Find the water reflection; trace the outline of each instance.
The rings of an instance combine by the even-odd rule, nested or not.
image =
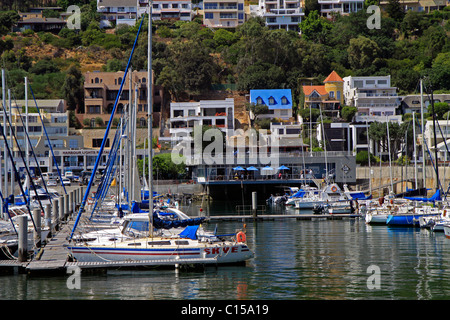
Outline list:
[[[82,275],[81,290],[69,290],[66,285],[66,277],[30,278],[24,275],[1,276],[0,297],[4,299],[143,299],[150,300],[173,299],[262,299],[446,299],[450,298],[449,275],[450,241],[440,234],[421,229],[366,225],[363,220],[327,220],[308,221],[286,220],[256,222],[246,221],[248,246],[255,252],[255,258],[245,266],[209,267],[203,270],[186,272],[171,270],[125,271],[110,271],[104,275]],[[380,268],[380,289],[370,290],[366,284],[370,275],[367,271],[372,264]],[[218,222],[219,233],[230,233],[242,227],[242,222]],[[216,214],[232,207],[223,206],[221,210],[210,207]],[[215,228],[215,223],[204,227],[211,229]]]

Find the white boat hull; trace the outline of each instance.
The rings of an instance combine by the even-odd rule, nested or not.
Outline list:
[[[155,261],[179,259],[213,259],[214,263],[236,263],[243,262],[253,257],[253,252],[243,243],[234,243],[230,242],[225,244],[221,242],[211,244],[207,243],[199,243],[195,245],[175,245],[176,241],[186,241],[182,239],[171,239],[157,240],[164,244],[170,241],[171,245],[158,245],[152,246],[147,244],[149,239],[141,239],[133,242],[141,244],[133,246],[131,241],[116,247],[112,246],[91,246],[85,245],[68,247],[69,251],[76,260],[80,262],[130,261]]]

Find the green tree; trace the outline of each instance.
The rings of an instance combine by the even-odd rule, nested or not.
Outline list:
[[[332,28],[332,24],[325,18],[321,17],[318,12],[315,10],[310,12],[306,18],[302,20],[300,24],[300,28],[302,33],[302,37],[303,37],[307,40],[309,40],[320,43],[325,43],[327,36]]]
[[[403,8],[399,0],[388,0],[388,3],[386,7],[386,11],[390,17],[399,22],[401,22],[403,19],[405,15],[404,9]]]
[[[350,40],[350,44],[347,50],[350,66],[354,69],[361,69],[370,67],[378,56],[380,52],[380,49],[375,41],[363,36],[357,36],[359,37]]]
[[[0,35],[5,34],[6,34],[11,31],[11,28],[18,22],[20,18],[19,14],[15,11],[13,10],[9,10],[11,11],[6,11],[0,12]]]
[[[68,106],[68,110],[74,110],[83,106],[84,94],[84,86],[83,81],[84,83],[83,77],[80,70],[76,66],[72,65],[68,70],[62,88],[62,93],[66,101]]]
[[[355,107],[349,106],[345,106],[342,108],[341,115],[341,116],[345,121],[350,122],[352,121],[353,117],[356,113],[357,112],[357,108]]]
[[[450,51],[448,52],[442,52],[437,55],[432,64],[430,78],[432,82],[434,90],[441,89],[445,89],[450,90]]]

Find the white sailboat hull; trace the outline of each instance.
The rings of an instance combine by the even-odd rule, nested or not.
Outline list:
[[[116,246],[90,246],[86,245],[68,247],[69,251],[76,260],[80,262],[130,261],[153,261],[155,262],[163,260],[202,259],[210,259],[210,261],[218,264],[225,263],[236,263],[243,262],[253,257],[252,251],[244,243],[226,242],[228,243],[218,242],[217,244],[203,243],[196,241],[188,241],[184,239],[154,239],[146,238],[122,243]],[[148,244],[156,241],[167,244],[153,246]],[[188,245],[177,245],[178,242],[191,243]]]

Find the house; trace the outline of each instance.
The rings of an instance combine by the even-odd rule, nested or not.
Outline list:
[[[113,22],[117,25],[122,24],[131,25],[135,25],[136,21],[144,14],[149,14],[149,0],[97,0],[97,12],[101,14],[100,27],[111,27]],[[152,20],[170,19],[174,19],[186,21],[191,21],[192,17],[192,4],[190,0],[156,0],[151,2],[152,4]]]
[[[244,0],[223,0],[219,1],[215,0],[205,0],[203,3],[204,9],[203,20],[203,24],[211,28],[234,28],[238,26],[243,24],[245,21]]]
[[[305,109],[311,108],[320,109],[325,114],[329,116],[334,117],[338,116],[339,111],[344,102],[343,87],[343,79],[333,70],[328,77],[323,81],[324,85],[306,85],[302,87],[304,96],[305,96],[304,105]]]
[[[422,99],[420,95],[408,95],[403,97],[401,102],[401,106],[400,106],[402,114],[410,113],[414,112],[419,113],[421,112],[421,101],[423,101],[423,111],[428,113],[428,108],[431,103],[431,97],[424,93]],[[450,94],[433,94],[434,103],[444,102],[450,104]]]
[[[327,18],[331,18],[333,13],[338,13],[342,15],[347,15],[354,12],[357,12],[363,9],[364,5],[364,0],[318,0],[318,3],[321,7],[320,11],[322,16]]]
[[[411,10],[417,12],[423,12],[428,13],[435,10],[442,10],[448,4],[448,0],[399,0],[400,6],[405,9],[405,11]],[[380,3],[381,9],[385,9],[390,1],[381,1]]]
[[[227,133],[229,129],[234,130],[234,98],[227,98],[224,100],[201,100],[197,102],[172,102],[170,105],[170,132],[173,144],[186,139],[190,140],[194,127],[201,126],[210,126],[219,128],[223,132]]]
[[[368,115],[372,116],[383,117],[394,115],[396,114],[396,110],[400,105],[401,99],[397,94],[397,87],[391,87],[391,80],[390,75],[386,76],[370,76],[354,77],[350,76],[344,78],[344,97],[346,105],[357,107],[357,116],[363,116]]]
[[[124,76],[124,72],[120,71],[116,72],[99,72],[96,71],[84,73],[84,79],[85,103],[84,110],[80,109],[76,110],[76,116],[81,123],[85,123],[84,119],[89,119],[91,122],[91,127],[95,127],[95,119],[99,117],[104,121],[109,121],[112,110]],[[139,126],[143,127],[147,125],[148,108],[147,101],[147,87],[148,75],[147,71],[132,71],[132,84],[130,88],[129,73],[128,73],[124,83],[121,95],[117,105],[116,114],[120,114],[124,107],[130,100],[130,90],[133,92],[131,96],[134,104],[134,90],[138,89],[137,98],[137,113],[136,118]],[[164,103],[164,91],[162,87],[153,84],[153,122],[155,126],[159,126],[161,115],[161,110]]]
[[[304,13],[302,7],[302,0],[281,0],[277,1],[273,0],[259,0],[258,6],[252,6],[253,9],[252,14],[258,16],[263,17],[269,29],[282,29],[300,32],[299,25],[304,17]]]
[[[59,33],[62,28],[66,26],[67,22],[62,19],[57,18],[33,17],[35,18],[28,18],[24,20],[17,22],[17,26],[18,30],[22,32],[28,29],[30,29],[36,32],[44,31],[47,32]]]
[[[250,103],[257,105],[264,105],[268,106],[268,113],[257,116],[260,118],[277,118],[287,120],[292,117],[292,108],[293,104],[292,95],[291,89],[257,89],[255,90],[250,90]],[[250,117],[253,118],[254,116],[252,112],[250,112]]]

